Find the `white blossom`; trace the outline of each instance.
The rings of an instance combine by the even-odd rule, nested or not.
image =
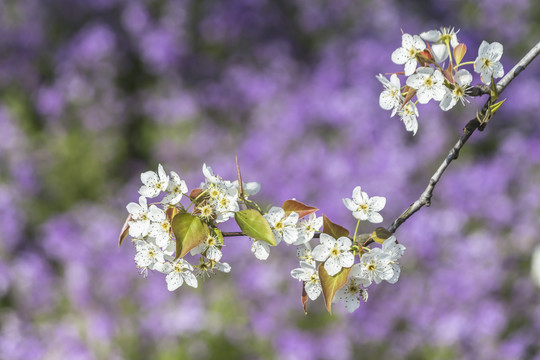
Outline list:
[[[300,268],[293,269],[291,272],[291,276],[296,279],[305,283],[304,287],[308,295],[311,300],[316,300],[320,295],[322,291],[322,287],[320,281],[317,269],[314,264],[308,262],[300,261]]]
[[[346,237],[339,237],[337,240],[328,234],[322,233],[320,237],[321,244],[315,247],[312,252],[313,258],[318,261],[324,262],[324,268],[330,276],[333,276],[340,272],[342,268],[350,268],[354,263],[354,256],[351,251],[351,247],[352,243],[350,239]]]
[[[162,248],[167,247],[171,238],[171,225],[169,221],[166,216],[165,212],[154,205],[153,204],[150,208],[148,216],[152,222],[150,228],[150,236],[154,237],[157,245]]]
[[[300,245],[308,242],[314,237],[315,231],[319,231],[323,224],[323,217],[318,217],[313,213],[311,213],[308,218],[304,218],[300,220],[297,224],[298,234],[298,238],[294,245]]]
[[[297,258],[301,260],[302,261],[307,262],[313,265],[315,265],[315,259],[313,258],[311,246],[309,242],[307,242],[297,247]]]
[[[250,196],[255,195],[260,191],[261,186],[259,183],[255,182],[250,182],[248,183],[242,182],[242,186],[244,194],[244,197],[247,198]],[[236,180],[232,183],[235,188],[239,191],[239,184],[238,180]]]
[[[147,199],[143,196],[139,196],[139,204],[132,202],[127,205],[126,208],[130,214],[132,219],[129,223],[129,235],[133,238],[141,238],[147,236],[150,229],[151,222],[148,216],[148,212]]]
[[[212,169],[204,163],[203,168],[203,173],[205,177],[205,183],[201,183],[201,188],[207,191],[208,197],[208,203],[213,210],[211,216],[215,216],[215,223],[221,223],[226,221],[230,218],[233,217],[235,212],[239,211],[238,201],[238,191],[234,184],[229,181],[223,180],[218,176],[213,173]]]
[[[263,215],[268,222],[271,228],[277,245],[283,240],[288,244],[292,244],[296,242],[298,238],[298,230],[296,227],[298,220],[298,214],[292,211],[287,217],[285,211],[281,208],[277,207],[273,207],[267,212],[269,213]]]
[[[374,281],[377,284],[384,280],[391,280],[394,276],[394,269],[391,264],[391,257],[379,248],[375,248],[368,252],[363,254],[359,263],[353,266],[349,275],[349,276],[360,279],[370,284]]]
[[[138,268],[147,268],[154,271],[155,266],[159,264],[163,265],[164,261],[164,253],[160,248],[153,244],[143,241],[136,241],[136,254],[134,259],[136,264]]]
[[[169,173],[171,174],[168,186],[166,190],[168,192],[162,200],[162,204],[163,203],[174,205],[179,203],[182,197],[182,195],[188,193],[188,188],[184,180],[180,179],[179,175],[176,172],[172,171]]]
[[[162,191],[166,191],[169,182],[169,178],[166,174],[161,164],[159,164],[158,169],[158,174],[152,171],[148,171],[141,174],[141,180],[144,185],[139,188],[139,194],[148,198],[153,198],[159,195]]]
[[[421,33],[420,36],[422,39],[433,43],[431,46],[432,52],[434,59],[437,63],[441,63],[447,59],[449,54],[448,51],[448,45],[451,45],[454,49],[459,43],[457,39],[457,34],[459,30],[455,31],[454,28],[450,28],[442,27],[441,31],[437,30],[432,30],[425,32]]]
[[[402,37],[402,46],[394,51],[391,56],[392,61],[396,64],[400,65],[404,64],[404,71],[406,76],[409,76],[413,74],[416,68],[417,64],[416,56],[426,48],[424,41],[417,35],[403,34]]]
[[[345,308],[351,313],[355,311],[360,305],[360,299],[367,302],[368,295],[368,291],[361,286],[368,286],[367,282],[362,279],[353,278],[349,278],[347,283],[337,291],[335,296],[333,300],[334,304],[336,302],[344,301]]]
[[[222,253],[220,249],[222,243],[218,237],[214,235],[208,235],[206,239],[200,244],[194,248],[190,250],[190,255],[194,256],[198,254],[205,253],[205,257],[210,260],[219,261],[222,257]]]
[[[419,103],[424,104],[428,103],[432,99],[438,101],[442,100],[445,93],[444,78],[441,72],[437,69],[429,67],[423,67],[418,69],[416,73],[408,78],[406,82],[408,86],[417,90],[416,94]]]
[[[251,251],[255,256],[257,259],[261,260],[265,260],[269,257],[270,251],[270,245],[267,243],[263,241],[258,240],[254,240],[254,243],[252,244]]]
[[[386,197],[375,196],[370,198],[365,192],[361,191],[361,187],[358,186],[354,188],[352,195],[352,199],[343,199],[344,204],[352,213],[355,218],[359,220],[367,220],[372,223],[379,223],[383,221],[382,216],[378,212],[382,210],[386,203]]]
[[[445,89],[445,94],[442,99],[440,103],[440,107],[443,111],[447,111],[456,105],[457,101],[461,101],[462,104],[465,105],[466,97],[466,92],[469,87],[472,80],[472,75],[465,69],[460,69],[454,76],[454,88],[451,90],[448,88]]]
[[[205,261],[202,257],[199,265],[195,266],[195,275],[198,277],[204,278],[205,276],[209,277],[214,274],[214,270],[226,273],[229,273],[231,269],[230,265],[227,263],[221,263],[218,261]]]
[[[490,43],[483,41],[479,47],[478,56],[475,61],[474,66],[474,70],[481,75],[481,78],[484,83],[489,85],[491,82],[491,75],[494,78],[501,78],[504,74],[503,66],[499,61],[503,52],[503,45],[497,42]]]
[[[400,80],[396,74],[392,74],[389,82],[381,73],[376,78],[383,84],[384,88],[379,97],[379,104],[382,109],[387,110],[392,110],[391,118],[393,117],[399,109],[403,103],[404,98],[401,93],[401,85]]]
[[[390,265],[394,272],[393,276],[389,279],[386,280],[392,284],[396,283],[398,281],[401,271],[401,269],[397,261],[401,258],[405,250],[405,246],[397,243],[395,236],[392,236],[383,242],[382,247],[382,252],[386,254],[390,257]]]
[[[412,132],[414,136],[418,129],[418,124],[417,119],[418,115],[418,110],[416,106],[413,102],[409,101],[403,106],[404,107],[397,112],[403,122],[405,126],[407,131]]]
[[[197,280],[195,276],[192,272],[193,268],[186,260],[182,259],[176,259],[173,263],[168,265],[164,272],[167,273],[166,279],[167,287],[169,291],[173,291],[180,287],[184,282],[188,285],[192,287],[197,288],[198,284]]]

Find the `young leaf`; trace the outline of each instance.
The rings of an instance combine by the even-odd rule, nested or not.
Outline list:
[[[371,235],[371,239],[372,239],[376,242],[381,244],[387,239],[392,236],[391,232],[382,227],[379,227],[375,229]]]
[[[319,276],[321,283],[324,298],[326,307],[329,313],[332,314],[331,308],[332,302],[337,291],[343,286],[347,283],[349,273],[352,268],[344,268],[337,274],[333,276],[329,276],[323,265],[325,264],[320,264],[318,268]]]
[[[304,311],[305,315],[307,315],[307,309],[308,295],[305,289],[305,282],[302,282],[302,292],[301,301]]]
[[[461,61],[466,53],[467,49],[466,45],[462,43],[456,46],[453,51],[455,60],[456,61],[456,65],[460,64]]]
[[[323,233],[325,233],[337,239],[343,236],[348,237],[349,233],[349,231],[343,227],[332,222],[323,214]]]
[[[247,209],[235,213],[235,219],[238,225],[244,234],[254,239],[264,241],[273,246],[277,245],[276,244],[272,231],[268,222],[257,210],[253,209]]]
[[[310,206],[308,206],[298,201],[294,200],[286,200],[283,204],[282,208],[283,208],[287,217],[291,212],[295,212],[299,215],[299,219],[310,214],[315,212],[320,209]]]
[[[209,228],[198,218],[189,213],[180,213],[173,218],[172,227],[176,240],[176,258],[180,258],[184,256],[192,249],[205,240],[209,234]]]
[[[236,158],[236,164],[238,179],[238,188],[239,198],[243,200],[244,198],[243,183],[241,175],[241,172],[239,167],[237,155]]]
[[[189,197],[193,200],[195,200],[204,190],[198,188],[191,190]]]
[[[126,238],[129,232],[129,222],[132,219],[131,214],[130,214],[125,221],[121,230],[119,237],[118,247],[120,248],[124,239]]]

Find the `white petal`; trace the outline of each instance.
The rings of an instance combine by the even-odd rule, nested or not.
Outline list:
[[[448,52],[446,44],[441,43],[439,44],[433,44],[432,47],[432,51],[434,58],[434,59],[437,63],[441,63],[448,58]]]
[[[429,30],[431,31],[424,32],[420,34],[420,37],[424,40],[431,42],[436,42],[440,40],[441,36],[441,32],[438,30]]]
[[[196,278],[193,273],[192,273],[189,271],[183,271],[182,274],[182,276],[187,285],[192,286],[190,287],[196,288],[198,287],[198,283]]]
[[[269,257],[270,249],[269,245],[266,243],[262,241],[254,241],[254,242],[251,248],[251,252],[254,254],[257,259],[261,260],[265,260]]]
[[[355,310],[359,308],[360,304],[360,302],[359,298],[357,294],[352,294],[346,298],[344,302],[346,310],[350,313],[354,312]]]
[[[352,241],[347,237],[341,237],[337,239],[337,241],[338,249],[342,251],[348,251],[352,245]]]
[[[320,236],[320,241],[322,245],[328,249],[331,249],[337,244],[336,239],[335,239],[331,236],[325,233],[322,233]]]
[[[153,187],[149,187],[149,186],[144,185],[142,186],[141,186],[138,192],[141,195],[148,198],[153,198],[159,195],[160,191],[157,189]]]
[[[407,86],[408,86],[415,89],[420,89],[424,84],[425,78],[423,75],[419,74],[415,74],[407,78],[406,82]]]
[[[180,287],[183,283],[183,279],[180,275],[180,274],[175,271],[171,271],[166,277],[167,287],[169,291],[173,291]]]
[[[353,217],[357,219],[358,220],[364,221],[368,219],[368,215],[363,211],[356,211],[352,213]]]
[[[391,59],[393,63],[400,65],[405,64],[409,59],[409,52],[405,49],[401,47],[397,49],[391,54]]]
[[[414,45],[413,36],[412,36],[409,34],[406,33],[402,35],[402,47],[407,50],[413,47]]]
[[[425,43],[421,38],[420,36],[416,35],[414,35],[413,38],[413,44],[415,48],[416,49],[420,51],[424,50],[426,48],[426,44]]]
[[[321,244],[317,246],[312,250],[312,255],[315,260],[320,261],[325,261],[330,255],[331,250],[323,244]]]
[[[447,111],[452,108],[456,105],[457,101],[450,90],[448,88],[440,103],[440,107],[443,111]]]
[[[333,276],[337,274],[342,268],[342,267],[338,258],[334,257],[329,257],[324,264],[324,267],[327,272],[330,276]]]
[[[384,208],[386,203],[386,198],[384,197],[376,196],[369,198],[368,204],[371,210],[376,212],[380,211]]]
[[[140,177],[143,184],[148,186],[152,186],[156,184],[159,181],[158,176],[155,172],[151,171],[147,171],[147,172],[142,173]]]
[[[229,273],[231,271],[231,267],[228,263],[224,263],[216,262],[214,266],[214,269],[225,273]]]
[[[465,69],[461,69],[455,74],[454,79],[459,85],[463,86],[467,86],[471,83],[473,78],[469,71]]]
[[[305,284],[305,289],[308,296],[311,300],[316,300],[320,295],[322,291],[322,286],[318,283],[311,283],[309,282]]]
[[[378,213],[374,212],[370,212],[367,220],[372,223],[380,223],[383,221],[383,217]]]
[[[215,261],[219,261],[222,257],[222,253],[218,248],[214,246],[211,246],[207,249],[206,253],[206,257],[211,260]]]
[[[248,182],[250,183],[243,184],[243,187],[245,194],[249,196],[257,194],[260,190],[261,186],[259,183],[255,182]]]
[[[354,255],[350,252],[344,252],[339,255],[339,260],[342,267],[347,268],[353,266],[354,262]]]

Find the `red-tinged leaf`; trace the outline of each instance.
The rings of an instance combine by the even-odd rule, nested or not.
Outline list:
[[[467,49],[466,45],[462,43],[456,46],[453,51],[455,60],[456,61],[456,65],[460,63],[466,53]]]
[[[407,95],[406,95],[400,110],[410,101],[415,94],[416,94],[417,90],[407,86],[404,89]]]
[[[400,72],[388,73],[385,73],[386,76],[390,76],[394,74],[399,75],[405,75],[404,71]]]
[[[382,227],[379,227],[375,229],[371,235],[371,239],[376,242],[381,244],[387,239],[393,235],[391,232],[386,229]]]
[[[205,240],[209,234],[209,228],[197,217],[189,213],[180,213],[173,218],[172,227],[176,240],[176,259],[183,257],[192,249]]]
[[[124,239],[126,238],[129,232],[129,222],[132,219],[131,214],[130,214],[125,221],[121,230],[119,237],[118,247],[120,248]]]
[[[307,315],[307,303],[309,298],[307,293],[305,289],[305,282],[302,282],[302,292],[301,301],[304,311],[305,315]]]
[[[287,217],[291,212],[295,212],[299,215],[299,219],[310,214],[315,212],[320,209],[310,206],[308,206],[298,201],[294,200],[286,200],[283,205],[282,207],[286,214]]]
[[[332,313],[331,308],[333,300],[337,291],[347,283],[349,273],[352,268],[344,268],[337,274],[331,277],[324,268],[324,264],[320,264],[318,268],[319,277],[321,282],[322,290],[325,301],[326,308],[331,315]]]
[[[257,210],[253,209],[247,209],[235,213],[235,219],[238,225],[244,234],[254,239],[264,241],[273,246],[276,246],[276,242],[272,231],[268,222]]]
[[[244,199],[243,183],[241,175],[241,172],[239,167],[237,155],[236,157],[236,164],[238,179],[238,190],[240,199]]]
[[[442,71],[443,74],[446,79],[452,84],[454,84],[453,71],[453,66],[451,62],[450,62],[447,69]]]
[[[189,197],[193,200],[195,200],[204,190],[198,188],[191,190]]]
[[[431,52],[431,49],[428,43],[428,49],[425,50],[419,53],[418,53],[416,57],[420,64],[420,65],[424,66],[428,66],[429,64],[434,63],[434,59]]]
[[[345,228],[332,222],[323,214],[323,233],[325,233],[337,239],[343,236],[348,237],[349,233],[349,231]]]

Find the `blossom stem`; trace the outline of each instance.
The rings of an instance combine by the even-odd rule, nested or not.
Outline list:
[[[357,235],[360,222],[360,220],[357,221],[359,222],[357,222],[353,238],[353,242],[356,241],[356,237]]]

